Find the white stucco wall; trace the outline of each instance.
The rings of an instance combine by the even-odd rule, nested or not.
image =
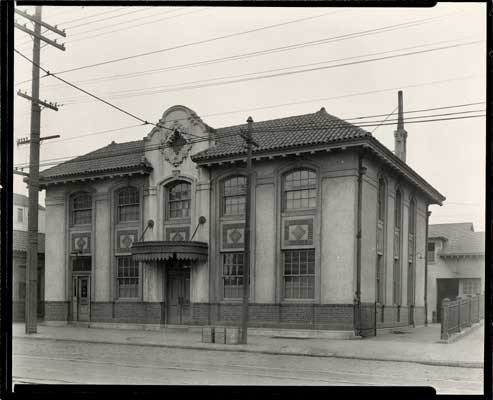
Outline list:
[[[46,223],[45,252],[45,301],[66,301],[66,267],[65,263],[66,253],[66,226],[64,222],[66,214],[64,191],[57,189],[48,189],[46,196],[46,212],[47,216]]]

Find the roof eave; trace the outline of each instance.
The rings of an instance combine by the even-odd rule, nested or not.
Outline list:
[[[40,178],[40,189],[44,189],[49,186],[60,184],[88,181],[92,181],[102,179],[112,178],[116,176],[128,176],[138,174],[149,174],[153,168],[149,165],[142,165],[140,166],[112,169],[86,174],[78,174],[62,175],[51,178]]]

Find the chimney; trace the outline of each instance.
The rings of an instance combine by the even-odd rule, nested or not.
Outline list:
[[[398,120],[397,129],[394,133],[395,141],[395,148],[394,152],[402,161],[406,162],[406,145],[407,133],[404,128],[403,109],[403,96],[402,91],[398,91]]]

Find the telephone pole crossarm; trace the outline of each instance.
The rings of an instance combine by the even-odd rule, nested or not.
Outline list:
[[[27,94],[22,92],[23,91],[18,90],[17,95],[18,95],[31,101],[36,104],[38,104],[50,109],[55,110],[53,111],[58,111],[58,108],[56,103],[48,103],[48,102],[37,99],[33,99],[32,97]]]
[[[20,10],[16,9],[15,12],[20,15],[28,19],[33,22],[38,23],[43,27],[52,31],[64,37],[66,37],[66,35],[65,30],[61,30],[57,28],[57,25],[53,26],[43,21],[39,20],[33,15],[27,13],[27,12]]]
[[[43,36],[39,33],[35,31],[33,31],[22,25],[17,22],[15,22],[15,27],[21,30],[26,33],[30,34],[36,38],[41,40],[61,50],[65,51],[65,48],[63,44],[60,44],[55,41],[57,40],[54,41]]]

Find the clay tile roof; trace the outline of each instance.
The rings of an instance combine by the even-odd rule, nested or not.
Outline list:
[[[12,247],[13,251],[23,252],[27,252],[28,236],[28,231],[13,230],[13,234],[12,237],[13,243]],[[38,253],[45,253],[45,233],[38,233]]]
[[[40,172],[41,181],[56,178],[105,172],[129,169],[146,165],[144,157],[144,142],[142,140],[128,142],[118,143],[113,142],[107,146],[65,162]]]
[[[318,112],[265,121],[253,122],[253,139],[259,146],[253,148],[253,153],[258,153],[284,149],[351,140],[371,136],[371,134],[362,129],[329,114],[322,108]],[[241,125],[219,128],[215,130],[216,145],[192,156],[193,161],[202,161],[246,153],[243,138],[238,135],[247,129],[247,123]]]
[[[430,239],[437,238],[447,238],[443,249],[439,254],[445,256],[460,255],[484,255],[485,249],[485,232],[474,232],[473,223],[450,223],[448,224],[433,224],[429,225],[429,233],[428,235]]]

